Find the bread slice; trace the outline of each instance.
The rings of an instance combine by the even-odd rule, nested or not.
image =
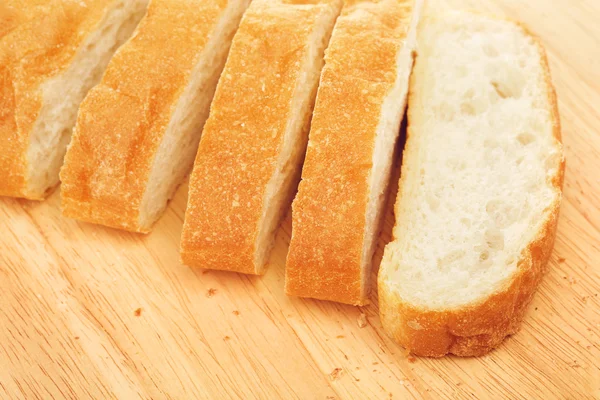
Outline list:
[[[190,182],[189,198],[182,238],[181,254],[184,264],[205,268],[228,270],[252,274],[263,274],[276,229],[282,216],[288,207],[296,187],[306,146],[309,122],[323,60],[323,54],[341,6],[341,0],[254,0],[245,15],[234,39],[230,56],[220,81],[199,148]]]
[[[208,0],[152,0],[146,15],[133,36],[117,53],[111,62],[100,84],[91,90],[80,109],[72,143],[69,147],[61,174],[63,214],[72,218],[136,232],[148,232],[164,210],[170,197],[192,167],[194,157],[218,79],[224,65],[232,38],[250,0],[234,0],[223,2]]]
[[[60,168],[76,117],[77,110],[87,91],[100,80],[102,73],[115,51],[131,34],[144,13],[148,0],[107,0],[67,1],[2,0],[0,7],[0,150],[0,195],[41,200],[58,184]]]
[[[286,292],[290,295],[329,300],[358,305],[367,303],[371,262],[375,247],[388,185],[394,150],[404,112],[409,75],[412,68],[420,1],[406,0],[361,0],[347,2],[336,24],[328,50],[316,102],[307,153],[298,194],[293,204],[293,229],[286,269]]]
[[[419,52],[410,87],[408,137],[403,157],[393,241],[386,246],[378,278],[380,312],[384,328],[394,339],[414,354],[437,357],[450,353],[462,356],[482,355],[499,345],[506,336],[515,333],[544,271],[552,249],[560,204],[564,165],[558,110],[545,54],[539,41],[518,24],[462,12],[431,14],[423,20],[419,32]]]

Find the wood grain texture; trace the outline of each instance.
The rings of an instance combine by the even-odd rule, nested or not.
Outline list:
[[[600,3],[596,0],[496,0],[449,0],[451,4],[505,15],[525,22],[546,44],[559,100],[567,164],[563,203],[551,267],[530,307],[521,331],[487,356],[476,358],[410,359],[384,335],[378,319],[377,302],[363,308],[286,297],[283,292],[284,262],[291,231],[289,214],[279,232],[266,276],[250,277],[232,273],[194,270],[179,264],[178,247],[188,187],[182,187],[152,234],[144,237],[61,218],[58,192],[43,204],[0,197],[0,398],[18,399],[85,398],[109,399],[266,398],[338,399],[435,398],[600,398],[600,91]],[[390,206],[376,257],[389,239],[393,219]],[[366,315],[366,326],[358,321],[362,312]]]

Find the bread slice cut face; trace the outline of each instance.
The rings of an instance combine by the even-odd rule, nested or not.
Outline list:
[[[384,329],[402,345],[416,355],[441,356],[450,353],[463,356],[484,354],[500,344],[505,337],[515,332],[542,276],[552,249],[560,204],[564,162],[557,105],[544,50],[538,40],[518,24],[463,12],[449,12],[441,14],[429,13],[419,26],[418,55],[410,84],[408,140],[405,147],[395,214],[394,240],[386,246],[378,278],[380,311]]]
[[[146,10],[148,0],[90,0],[83,2],[50,0],[45,2],[39,1],[3,0],[0,6],[0,150],[0,195],[40,200],[47,196],[59,181],[59,172],[76,118],[78,108],[89,89],[99,81],[110,59],[119,46],[128,39]]]
[[[380,229],[395,147],[405,109],[408,84],[416,42],[416,27],[422,2],[410,0],[363,0],[346,2],[334,29],[322,76],[312,121],[306,158],[298,193],[293,204],[292,238],[286,264],[286,294],[358,305],[367,303],[368,299],[372,260]]]
[[[210,104],[234,34],[250,0],[233,0],[225,2],[206,0],[152,0],[146,15],[132,37],[117,53],[111,62],[100,84],[92,89],[81,106],[72,142],[69,147],[61,174],[63,215],[85,221],[136,232],[149,232],[155,222],[162,214],[169,200],[192,166],[204,123],[208,115]]]
[[[264,273],[279,222],[288,208],[296,188],[306,147],[310,118],[323,61],[323,54],[341,7],[341,0],[254,0],[245,15],[234,40],[228,61],[220,81],[199,148],[190,182],[189,198],[182,237],[181,254],[184,263],[191,266],[256,274]]]

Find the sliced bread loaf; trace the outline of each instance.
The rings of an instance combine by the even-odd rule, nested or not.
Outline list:
[[[333,32],[318,92],[305,162],[298,194],[293,204],[293,228],[286,268],[286,292],[290,295],[329,300],[352,304],[365,304],[368,300],[371,266],[387,192],[394,150],[405,108],[409,76],[412,68],[416,37],[416,28],[421,2],[412,0],[355,0],[346,2]]]
[[[263,273],[280,219],[288,207],[296,187],[306,146],[310,118],[323,61],[323,54],[341,6],[341,0],[254,0],[245,15],[234,39],[230,55],[220,81],[199,148],[190,182],[189,198],[182,238],[181,252],[183,263],[192,266],[257,274]]]
[[[544,271],[552,249],[560,204],[564,162],[556,100],[544,51],[538,40],[516,23],[461,12],[428,15],[421,23],[418,38],[418,55],[410,86],[408,139],[404,151],[392,242],[386,246],[378,278],[380,312],[384,328],[394,339],[414,354],[428,356],[442,356],[448,353],[464,356],[484,354],[500,344],[505,337],[516,331]]]
[[[42,200],[59,182],[59,172],[80,104],[89,89],[99,81],[111,57],[119,46],[130,36],[146,9],[148,0],[94,0],[74,1],[52,0],[44,1],[22,0],[2,0],[0,7],[0,150],[0,195]]]
[[[100,84],[92,89],[81,106],[73,136],[61,173],[63,214],[69,217],[131,231],[148,232],[162,213],[176,188],[191,169],[204,122],[207,118],[213,94],[228,53],[230,43],[249,0],[233,0],[222,2],[207,0],[152,0],[147,13],[130,41],[123,45],[111,62]]]

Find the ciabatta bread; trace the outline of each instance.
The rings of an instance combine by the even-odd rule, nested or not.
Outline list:
[[[233,36],[249,0],[233,0],[217,2],[212,0],[152,0],[147,13],[130,41],[123,45],[111,62],[100,84],[92,89],[81,106],[72,141],[61,173],[63,214],[69,217],[131,231],[148,232],[162,213],[176,188],[191,169],[204,122],[208,116],[209,106]]]
[[[1,0],[0,8],[0,196],[10,196],[41,200],[58,184],[60,168],[76,117],[78,107],[89,89],[100,80],[102,74],[115,50],[130,36],[146,9],[147,0],[89,0],[75,1],[53,0],[44,1],[22,0]]]
[[[394,240],[386,246],[378,280],[380,312],[384,328],[394,339],[415,355],[442,356],[448,353],[464,356],[481,355],[499,345],[505,337],[516,331],[544,271],[552,249],[561,198],[564,164],[558,111],[545,53],[539,41],[518,24],[462,12],[429,15],[421,22],[418,39],[418,55],[410,86],[408,139],[405,147],[397,202]]]
[[[205,268],[228,270],[260,275],[264,270],[277,226],[288,207],[295,190],[306,146],[309,121],[323,60],[323,54],[341,6],[341,0],[254,0],[245,15],[235,38],[211,108],[211,113],[204,130],[190,181],[189,198],[182,238],[181,254],[184,264]]]
[[[412,68],[420,1],[408,0],[355,0],[346,2],[333,32],[318,92],[305,162],[298,194],[293,204],[293,230],[286,268],[286,292],[290,295],[337,301],[352,304],[365,304],[368,300],[370,268],[379,230],[383,207],[386,196],[395,144],[404,112],[409,75]]]

